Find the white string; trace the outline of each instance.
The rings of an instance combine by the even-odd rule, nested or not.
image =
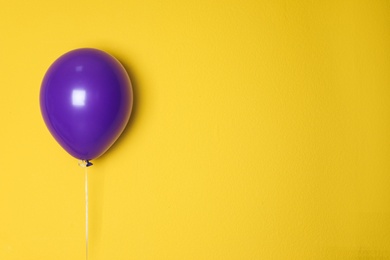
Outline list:
[[[86,260],[88,260],[88,174],[87,167],[85,167],[85,197],[86,217],[86,250]]]

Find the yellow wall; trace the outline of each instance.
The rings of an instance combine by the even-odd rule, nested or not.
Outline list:
[[[0,0],[0,141],[0,259],[84,259],[84,171],[51,137],[41,118],[38,99],[41,80],[49,65],[62,54],[74,48],[93,47],[110,52],[123,62],[132,77],[135,93],[135,107],[129,127],[114,147],[90,167],[90,259],[390,259],[390,6],[388,1],[211,1],[207,0],[169,1],[91,1],[18,1]]]

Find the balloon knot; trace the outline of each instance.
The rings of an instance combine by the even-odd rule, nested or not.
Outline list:
[[[88,160],[79,160],[78,164],[80,165],[78,166],[85,167],[89,167],[93,165],[93,163],[92,163]]]

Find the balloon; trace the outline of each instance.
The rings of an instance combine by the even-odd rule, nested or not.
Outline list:
[[[61,56],[50,66],[43,79],[40,92],[40,106],[42,115],[46,125],[55,139],[70,155],[81,160],[92,160],[104,154],[118,138],[123,131],[130,117],[133,101],[133,95],[131,82],[125,69],[114,57],[102,51],[95,49],[85,48],[71,51]]]

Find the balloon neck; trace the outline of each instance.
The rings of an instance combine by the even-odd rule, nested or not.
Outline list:
[[[93,163],[92,163],[88,160],[79,160],[78,164],[80,165],[78,166],[85,167],[89,167],[93,165]]]

